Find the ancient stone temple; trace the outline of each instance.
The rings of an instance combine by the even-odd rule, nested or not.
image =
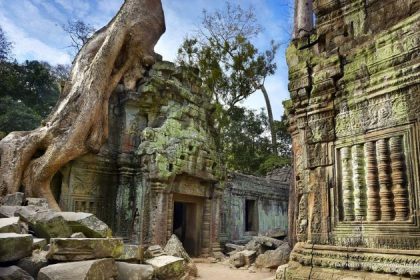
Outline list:
[[[219,165],[216,157],[210,101],[211,96],[201,88],[201,83],[194,73],[177,68],[170,62],[157,62],[139,83],[137,92],[128,92],[121,86],[114,95],[109,107],[110,130],[108,142],[97,155],[89,154],[70,163],[55,176],[53,186],[62,209],[70,211],[85,211],[94,213],[113,228],[116,235],[121,236],[131,242],[147,245],[159,244],[163,246],[173,233],[177,234],[187,251],[194,256],[209,254],[220,249],[218,240],[221,197],[223,191],[218,183],[220,176]]]
[[[289,279],[342,279],[337,277],[368,277],[365,279],[385,279],[383,273],[394,274],[396,279],[420,276],[420,103],[420,56],[420,2],[408,0],[390,1],[362,1],[314,0],[312,13],[312,1],[300,1],[296,2],[295,36],[287,51],[287,60],[289,67],[289,87],[291,98],[287,105],[293,142],[294,162],[294,177],[290,215],[291,237],[294,247],[289,265],[280,269],[278,277]],[[313,15],[316,20],[316,27],[311,26]]]

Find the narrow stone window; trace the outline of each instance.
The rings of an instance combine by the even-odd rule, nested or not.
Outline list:
[[[254,232],[258,231],[258,209],[257,204],[255,200],[245,200],[245,231],[248,232],[250,231]]]

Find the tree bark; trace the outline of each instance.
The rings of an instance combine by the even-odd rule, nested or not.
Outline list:
[[[294,29],[293,38],[300,38],[305,36],[309,34],[313,28],[313,0],[295,0],[294,26]]]
[[[39,128],[32,131],[22,132],[12,132],[0,141],[0,195],[24,190],[27,195],[46,198],[53,209],[59,210],[59,206],[50,189],[50,182],[55,173],[68,162],[88,152],[98,152],[108,137],[108,105],[110,96],[119,83],[123,83],[125,88],[134,90],[137,82],[142,76],[145,69],[154,63],[154,46],[165,30],[164,16],[160,0],[126,0],[115,17],[104,27],[95,33],[82,48],[74,60],[69,80],[66,84],[58,102],[53,111],[42,124]]]
[[[269,124],[271,136],[272,148],[273,153],[277,155],[277,141],[276,132],[274,126],[274,120],[272,111],[271,104],[268,94],[264,85],[263,83],[260,88],[264,96],[265,101],[267,110]]]

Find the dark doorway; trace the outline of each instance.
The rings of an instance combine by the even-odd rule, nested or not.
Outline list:
[[[183,201],[174,201],[173,216],[173,227],[172,231],[179,239],[182,243],[185,249],[190,256],[199,256],[201,248],[201,240],[200,236],[202,219],[202,204],[194,201],[189,202]]]
[[[245,231],[247,232],[251,231],[254,232],[258,231],[258,216],[257,205],[255,200],[245,200]]]

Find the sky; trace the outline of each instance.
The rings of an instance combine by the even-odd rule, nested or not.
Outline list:
[[[8,38],[13,44],[13,55],[20,62],[27,60],[38,60],[45,61],[53,65],[58,64],[70,64],[72,59],[69,36],[63,31],[62,26],[70,20],[74,21],[80,19],[98,29],[106,24],[115,15],[124,0],[0,0],[0,25]],[[270,41],[275,40],[280,46],[276,59],[277,69],[276,74],[268,78],[265,85],[269,94],[275,119],[280,119],[283,113],[282,101],[289,97],[287,86],[287,67],[285,59],[285,51],[291,35],[291,28],[292,0],[228,0],[233,4],[238,4],[245,8],[252,7],[263,30],[253,43],[262,51],[269,48]],[[183,40],[188,34],[192,34],[200,26],[203,8],[210,12],[216,9],[223,10],[226,0],[162,0],[166,24],[166,31],[156,46],[155,51],[163,56],[164,60],[172,61],[176,60],[177,50]],[[261,92],[256,92],[242,104],[247,107],[258,110],[266,106]]]

